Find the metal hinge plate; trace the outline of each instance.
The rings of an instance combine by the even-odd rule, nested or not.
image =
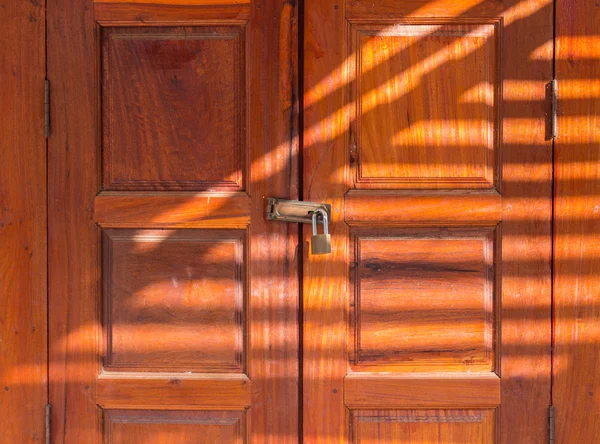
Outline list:
[[[273,198],[268,198],[267,205],[267,211],[266,216],[267,220],[297,223],[303,223],[312,224],[312,215],[315,211],[320,209],[326,211],[330,221],[331,219],[331,205],[327,204],[301,201],[289,200]]]
[[[51,411],[51,404],[47,404],[46,407],[45,411],[46,415],[45,422],[45,442],[46,444],[50,444],[51,441],[50,436],[50,431]]]
[[[553,405],[549,405],[549,444],[554,444],[555,440],[555,409]]]
[[[45,80],[44,101],[44,134],[46,138],[50,136],[50,84],[48,79]]]
[[[551,116],[552,137],[553,139],[557,138],[558,133],[557,124],[557,116],[558,94],[558,82],[555,78],[551,82],[552,105]]]

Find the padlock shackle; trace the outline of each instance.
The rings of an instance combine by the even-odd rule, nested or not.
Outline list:
[[[328,234],[328,216],[326,211],[322,209],[316,209],[312,214],[312,226],[313,236],[317,236],[317,231],[318,217],[320,214],[323,220],[324,230],[324,234]]]

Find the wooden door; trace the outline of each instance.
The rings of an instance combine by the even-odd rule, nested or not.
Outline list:
[[[548,0],[328,0],[306,0],[304,9],[303,186],[305,200],[332,204],[332,255],[305,257],[303,291],[303,430],[304,442],[407,443],[544,443],[548,441],[548,407],[550,403],[551,345],[551,289],[552,145],[548,126],[551,101],[546,88],[552,77],[553,37],[553,2]]]
[[[293,4],[281,1],[152,1],[146,2],[56,0],[48,3],[48,76],[51,83],[52,133],[49,139],[49,278],[51,443],[85,444],[298,442],[298,340],[297,225],[265,223],[265,195],[297,199],[296,12]]]

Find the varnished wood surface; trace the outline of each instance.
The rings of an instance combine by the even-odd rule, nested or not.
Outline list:
[[[364,23],[351,23],[351,57],[355,58],[355,67],[349,75],[355,75],[356,87],[351,89],[351,100],[355,102],[356,112],[351,125],[351,136],[356,144],[356,188],[492,188],[497,181],[496,162],[499,149],[497,141],[498,123],[495,116],[499,87],[497,79],[499,60],[497,56],[499,31],[498,23],[470,24],[395,23],[391,27],[389,21],[375,21]]]
[[[346,195],[345,204],[345,220],[351,226],[387,225],[391,224],[408,225],[416,223],[442,225],[495,225],[502,220],[502,197],[497,191],[483,192],[470,192],[466,193],[453,191],[426,192],[404,191],[350,190]]]
[[[386,17],[391,18],[442,18],[448,21],[453,21],[454,17],[480,19],[486,17],[495,17],[499,16],[512,5],[516,4],[516,1],[505,1],[507,2],[472,0],[462,0],[450,2],[425,0],[406,0],[395,2],[378,2],[374,3],[367,0],[354,0],[349,1],[344,15],[350,19],[365,19]]]
[[[348,263],[348,227],[344,221],[344,196],[348,190],[346,165],[347,159],[347,146],[342,135],[346,124],[345,116],[336,113],[345,105],[343,87],[345,80],[343,73],[347,41],[344,17],[345,2],[332,2],[316,0],[306,0],[304,4],[304,64],[303,165],[303,200],[332,204],[330,227],[332,254],[320,256],[309,255],[310,229],[303,230],[304,247],[303,268],[303,388],[302,435],[304,444],[343,442],[347,439],[349,428],[347,410],[344,402],[343,381],[348,369],[347,341]],[[311,96],[319,103],[309,106]]]
[[[245,375],[197,375],[177,373],[166,374],[162,373],[147,374],[133,373],[102,373],[97,382],[97,402],[103,409],[130,408],[166,410],[197,409],[243,409],[251,406],[252,386],[250,379]]]
[[[103,189],[108,190],[243,190],[245,175],[245,67],[245,30],[243,26],[161,27],[140,27],[106,28],[102,30],[102,125]]]
[[[52,440],[57,443],[144,442],[150,435],[155,442],[171,442],[172,437],[252,442],[295,443],[298,439],[298,339],[297,226],[265,222],[264,197],[298,198],[296,9],[293,4],[275,0],[241,5],[102,3],[63,1],[50,7],[49,73],[57,82],[53,111],[58,118],[49,148],[50,174],[50,232],[52,345]],[[235,432],[220,434],[171,426],[167,418],[185,417],[185,409],[250,410],[239,414]],[[112,417],[127,416],[109,409],[137,409],[131,427],[106,435]],[[244,193],[186,193],[178,190],[214,190],[225,183]],[[117,304],[117,311],[100,312],[107,299]],[[98,377],[104,357],[113,374]],[[115,327],[119,341],[101,333]],[[182,372],[185,377],[162,375],[163,370]],[[213,125],[206,113],[221,113]],[[114,166],[112,179],[101,180]],[[154,415],[150,409],[174,410]],[[119,47],[111,47],[110,38],[117,38]],[[120,112],[106,106],[110,100]],[[219,75],[209,76],[213,66]]]
[[[467,408],[471,407],[494,408],[500,404],[500,378],[496,375],[491,373],[455,374],[451,375],[435,374],[401,374],[351,373],[344,380],[344,396],[346,405],[351,409],[422,408]]]
[[[497,339],[498,298],[496,291],[497,276],[494,270],[498,265],[496,234],[492,229],[439,228],[385,229],[365,228],[351,231],[351,284],[350,321],[353,346],[350,362],[354,371],[388,372],[465,371],[494,371]]]
[[[246,279],[246,232],[242,230],[103,230],[103,287],[104,369],[147,372],[171,371],[207,373],[232,372],[243,372],[246,367],[247,284]]]
[[[197,411],[169,412],[118,410],[108,410],[104,415],[103,420],[105,424],[104,440],[108,444],[128,444],[134,442],[146,443],[167,444],[175,442],[181,444],[205,444],[224,443],[241,444],[245,442],[245,412],[237,411]],[[156,431],[162,431],[165,433],[159,435]]]
[[[250,208],[251,200],[245,192],[227,193],[167,193],[163,192],[147,193],[128,193],[102,192],[94,200],[94,220],[103,228],[245,228],[250,222]]]
[[[600,124],[600,96],[597,86],[600,68],[598,25],[600,21],[600,8],[597,2],[586,0],[575,2],[559,0],[555,3],[557,8],[556,41],[556,77],[559,83],[558,106],[558,137],[555,142],[555,211],[554,306],[553,401],[556,411],[556,444],[598,442],[600,435],[598,416],[600,409],[600,326],[598,322],[600,315],[600,215],[599,211],[600,179],[598,140]]]
[[[97,70],[99,57],[95,50],[99,45],[91,1],[60,0],[47,3],[48,36],[47,41],[48,57],[47,62],[48,76],[53,86],[51,97],[52,133],[48,141],[48,249],[49,316],[50,386],[49,395],[52,406],[51,431],[51,443],[72,443],[100,444],[102,440],[101,429],[101,413],[96,404],[96,376],[100,371],[101,341],[100,284],[101,280],[100,259],[100,232],[92,217],[94,199],[100,190],[100,148],[97,137],[98,107],[97,93],[100,74]]]
[[[0,102],[2,109],[0,116],[0,443],[6,444],[21,443],[26,444],[44,442],[45,436],[44,412],[47,401],[47,311],[46,187],[46,156],[44,134],[45,19],[45,3],[40,1],[22,2],[0,0]]]
[[[402,444],[425,443],[464,443],[495,444],[497,435],[496,426],[496,411],[492,410],[431,410],[358,410],[351,412],[352,442],[363,444],[376,444],[387,443]]]
[[[347,318],[364,303],[373,358],[387,361],[375,368],[400,373],[389,364],[406,356],[408,368],[421,372],[447,351],[441,334],[431,334],[431,344],[439,345],[429,355],[415,344],[398,345],[393,332],[407,322],[434,316],[441,294],[417,302],[421,285],[425,294],[439,284],[450,294],[472,294],[471,303],[483,304],[487,290],[486,312],[498,322],[497,339],[492,339],[494,329],[470,330],[483,332],[483,343],[496,346],[499,354],[483,359],[490,374],[500,376],[497,416],[499,428],[484,436],[469,436],[474,442],[541,443],[547,439],[547,413],[550,391],[552,146],[548,136],[546,116],[551,108],[545,86],[552,76],[552,3],[548,0],[515,1],[391,1],[369,2],[350,0],[345,5],[314,1],[305,5],[304,178],[305,200],[332,202],[333,254],[327,258],[308,256],[304,270],[305,404],[314,408],[304,412],[304,439],[308,442],[335,442],[347,436],[347,406],[339,402],[339,382],[348,372],[351,345],[362,338],[355,325],[361,314]],[[428,278],[444,255],[436,248],[416,248],[431,255],[429,266],[415,256],[403,268],[402,255],[415,254],[416,243],[406,249],[387,232],[401,227],[450,226],[476,227],[496,226],[497,243],[492,254],[475,256],[471,247],[465,248],[464,260],[493,267],[500,274],[486,277],[491,289],[478,292],[462,279],[478,267],[459,272],[461,261],[445,278]],[[362,268],[347,255],[347,230],[336,212],[346,194],[344,211],[352,230],[376,223],[381,246],[369,249],[369,268]],[[457,322],[450,316],[409,331],[419,342],[438,327],[456,333],[473,325]],[[475,360],[464,359],[461,369],[445,364],[446,390],[451,390],[453,372],[468,374],[468,367],[478,368]],[[390,295],[397,289],[424,313],[413,318]],[[348,288],[348,268],[369,277],[370,286]],[[411,361],[410,353],[397,356],[386,344],[424,354]],[[396,190],[438,187],[446,191],[402,194]],[[460,187],[487,189],[486,193],[459,194]],[[455,310],[465,306],[458,298],[451,298]],[[403,287],[403,269],[413,288]],[[451,342],[455,350],[468,335]],[[452,441],[448,436],[433,442]],[[368,300],[360,300],[364,290]]]
[[[500,312],[501,326],[500,340],[501,354],[499,365],[502,379],[502,401],[499,413],[500,443],[509,444],[546,443],[548,439],[548,406],[550,402],[551,342],[551,267],[552,254],[551,235],[552,207],[552,146],[547,129],[547,116],[551,109],[545,86],[552,77],[553,5],[549,0],[533,0],[525,2],[506,2],[505,7],[502,52],[502,78],[514,82],[519,100],[515,100],[507,86],[503,90],[502,110],[505,116],[502,120],[503,143],[502,150],[502,180],[503,210],[501,256],[501,289],[502,307]],[[519,101],[528,101],[531,105],[524,107],[519,105]]]
[[[130,4],[134,7],[138,4],[157,4],[161,6],[182,6],[189,5],[200,6],[223,5],[230,5],[251,3],[247,0],[94,0],[94,3],[99,4]]]
[[[220,22],[225,21],[240,24],[246,23],[250,16],[250,8],[248,4],[228,4],[205,5],[196,3],[183,5],[152,3],[94,2],[94,18],[103,26],[128,26],[135,25],[140,26],[147,25],[166,24],[175,25],[185,23]]]

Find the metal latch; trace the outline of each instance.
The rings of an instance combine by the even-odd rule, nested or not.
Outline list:
[[[312,224],[311,251],[312,255],[319,255],[331,253],[331,237],[328,231],[328,221],[331,220],[331,205],[329,204],[299,201],[269,198],[267,202],[267,211],[266,220]],[[317,224],[323,223],[324,234],[318,234]]]
[[[312,224],[312,216],[315,212],[322,211],[326,212],[327,218],[331,221],[331,205],[329,204],[272,198],[268,198],[267,203],[267,209],[266,216],[267,220],[300,223]]]

